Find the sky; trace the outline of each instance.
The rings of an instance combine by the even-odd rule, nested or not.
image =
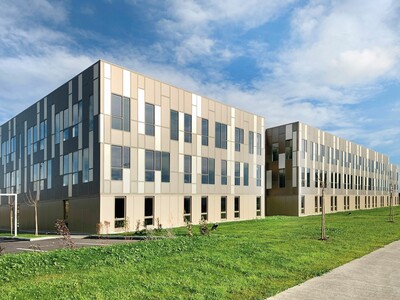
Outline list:
[[[400,165],[400,24],[400,2],[395,0],[309,0],[229,0],[225,1],[165,0],[66,0],[62,1],[38,0],[0,1],[0,125],[5,122],[64,83],[99,59],[104,59],[165,82],[263,116],[267,127],[299,121],[321,129],[390,156],[391,162]]]

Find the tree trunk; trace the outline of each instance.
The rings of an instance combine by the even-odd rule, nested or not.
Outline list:
[[[38,219],[37,206],[37,202],[34,207],[35,211],[35,235],[38,236]]]

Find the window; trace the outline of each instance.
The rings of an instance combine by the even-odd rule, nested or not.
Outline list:
[[[111,179],[114,180],[122,180],[123,178],[123,168],[130,168],[130,148],[128,147],[124,147],[112,145],[111,148]]]
[[[114,211],[115,216],[114,227],[117,228],[123,228],[125,224],[125,198],[115,198],[115,213]]]
[[[202,184],[215,184],[215,160],[211,158],[202,158]]]
[[[244,181],[244,186],[248,186],[249,184],[249,165],[248,163],[244,163],[244,178],[243,183]]]
[[[78,174],[79,156],[79,152],[77,151],[75,152],[73,152],[72,159],[72,184],[78,184]]]
[[[112,124],[112,128],[119,130],[130,131],[130,98],[119,96],[121,95],[112,94],[111,99],[111,106]],[[91,112],[89,112],[90,119],[89,124],[89,128],[91,123],[93,123],[93,117],[91,116]],[[93,125],[90,126],[93,128]]]
[[[59,144],[60,140],[60,115],[58,112],[55,116],[55,144]],[[29,150],[29,146],[30,142],[29,143],[30,137],[30,133],[28,129],[28,148]]]
[[[240,185],[240,162],[235,162],[235,185],[238,186]]]
[[[221,160],[221,185],[227,185],[227,161],[225,160]]]
[[[68,180],[69,168],[69,156],[68,154],[63,156],[63,175],[64,173],[63,180],[63,186],[68,186],[69,178]]]
[[[281,188],[285,188],[285,169],[279,169],[279,187]]]
[[[235,151],[240,152],[240,145],[244,143],[244,130],[236,127],[235,130]]]
[[[319,177],[318,170],[315,170],[315,188],[318,188],[320,179]],[[321,179],[322,181],[322,178]]]
[[[310,168],[307,168],[307,187],[310,187]]]
[[[318,212],[318,196],[315,196],[315,212]]]
[[[145,226],[152,225],[153,225],[153,213],[154,209],[153,208],[154,202],[154,198],[152,197],[145,197],[144,214],[144,222]]]
[[[47,161],[47,189],[51,189],[52,187],[52,161],[51,159]]]
[[[262,169],[262,166],[261,165],[257,165],[256,178],[256,186],[261,186]]]
[[[257,154],[260,155],[262,154],[262,138],[261,134],[257,133]]]
[[[300,209],[301,214],[304,214],[305,212],[305,196],[301,196],[301,211]]]
[[[334,199],[334,210],[337,211],[337,196],[335,196]]]
[[[89,131],[91,131],[93,130],[94,118],[94,104],[93,95],[90,95],[89,100]]]
[[[145,105],[145,134],[147,135],[154,136],[155,134],[155,118],[154,105],[147,103]]]
[[[184,158],[184,183],[191,183],[192,181],[192,157],[189,155],[185,155]]]
[[[236,218],[240,218],[240,197],[235,197],[234,200],[234,217]]]
[[[150,150],[146,150],[145,155],[145,182],[154,182],[155,175],[155,171],[161,171],[161,182],[170,182],[170,154],[167,152],[154,151]]]
[[[303,167],[301,167],[301,186],[304,187],[305,187],[306,180],[305,179],[305,168]]]
[[[39,135],[40,143],[40,150],[44,150],[45,144],[45,139],[47,136],[47,121],[45,120],[40,123],[40,137]],[[15,142],[15,137],[14,140]]]
[[[272,161],[278,161],[279,159],[279,144],[277,143],[273,143],[272,146]]]
[[[313,160],[314,158],[314,150],[313,152],[314,148],[314,144],[311,140],[310,143],[310,160]]]
[[[321,213],[324,205],[325,205],[324,200],[322,196],[319,197],[319,201],[320,207],[319,205],[319,210]]]
[[[86,149],[83,149],[83,160],[82,175],[82,179],[83,183],[85,183],[89,181],[89,153],[88,148],[84,148]]]
[[[69,139],[69,121],[68,108],[63,111],[63,118],[64,124],[63,129],[64,127],[63,136],[63,141],[65,141]]]
[[[204,220],[208,220],[208,197],[201,197],[201,219]]]
[[[256,216],[261,216],[261,197],[256,197]]]
[[[173,110],[171,110],[170,113],[170,139],[173,140],[179,140],[179,115],[177,111]]]
[[[288,160],[292,159],[292,142],[294,141],[290,140],[286,140],[285,143],[285,156],[286,160]]]
[[[208,120],[206,119],[202,119],[202,145],[207,146],[208,146],[208,141],[209,129]]]
[[[254,154],[254,132],[250,131],[249,132],[249,154]]]
[[[334,209],[334,196],[331,196],[331,211],[335,210]]]
[[[191,213],[191,197],[187,196],[188,197],[184,197],[184,222],[192,222]]]
[[[227,149],[227,125],[220,123],[216,122],[215,127],[215,136],[216,134],[215,141],[215,147],[218,148]]]
[[[184,141],[188,143],[192,143],[192,116],[188,114],[184,114]]]
[[[227,197],[223,196],[221,198],[221,219],[226,219],[227,217]]]

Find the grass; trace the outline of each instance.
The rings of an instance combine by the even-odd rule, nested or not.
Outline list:
[[[400,239],[400,220],[395,223],[388,222],[389,208],[381,208],[367,211],[357,211],[327,215],[327,227],[328,241],[319,241],[320,229],[320,217],[270,217],[260,220],[226,223],[220,224],[219,228],[208,237],[198,235],[198,228],[194,228],[195,237],[191,238],[185,237],[185,228],[175,229],[176,238],[102,247],[55,251],[46,253],[26,253],[18,255],[0,255],[0,294],[2,299],[154,299],[264,299],[308,279],[322,274],[336,267],[368,253],[393,241]],[[400,207],[396,207],[396,215],[400,214]]]

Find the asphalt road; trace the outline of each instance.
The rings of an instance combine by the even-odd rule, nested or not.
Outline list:
[[[0,247],[5,248],[2,252],[4,254],[39,251],[37,252],[45,252],[63,248],[67,247],[64,242],[64,241],[59,238],[43,240],[35,241],[23,241],[3,239],[0,238]],[[138,242],[137,240],[130,240],[108,239],[98,239],[76,238],[72,238],[73,243],[75,248],[88,247],[100,246],[104,246],[116,244]]]

